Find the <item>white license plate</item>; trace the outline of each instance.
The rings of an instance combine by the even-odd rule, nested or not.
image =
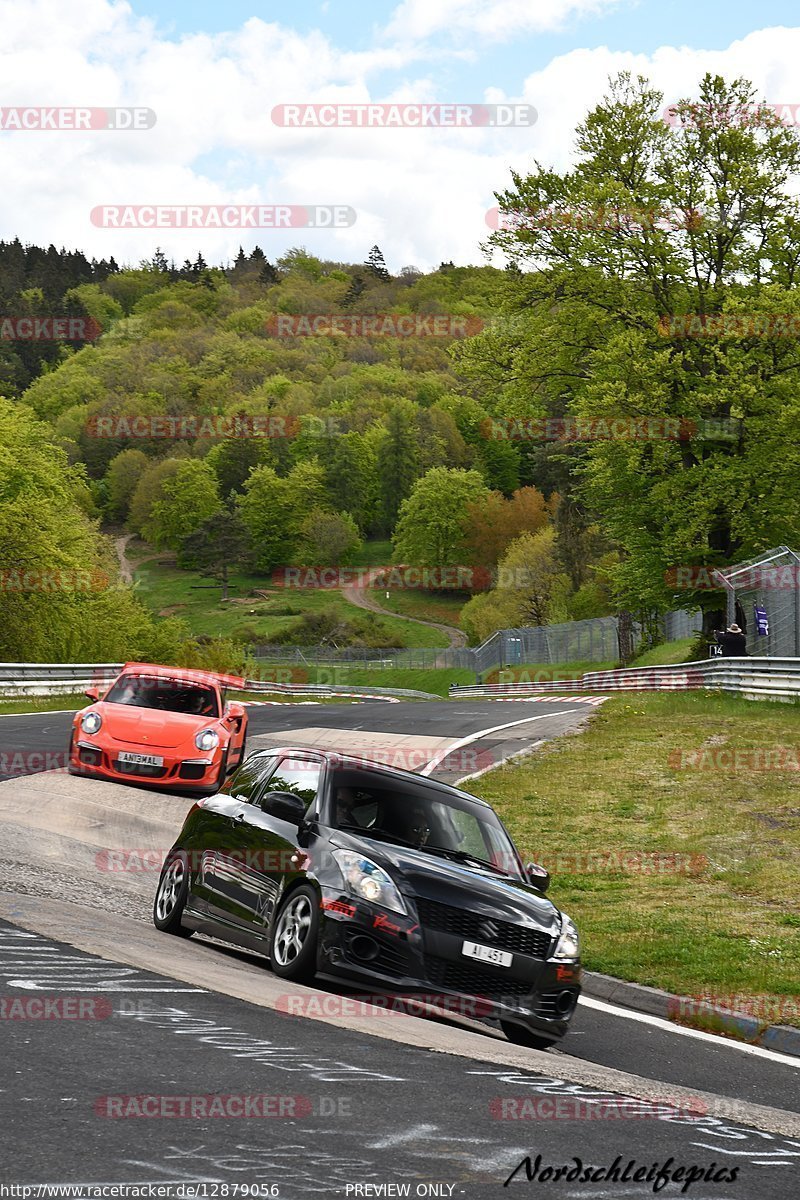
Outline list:
[[[513,955],[495,948],[467,941],[462,943],[462,954],[474,959],[490,963],[496,966],[511,967],[513,960]]]
[[[118,756],[119,761],[132,764],[153,766],[159,767],[163,766],[163,757],[141,754],[130,752],[120,752]]]

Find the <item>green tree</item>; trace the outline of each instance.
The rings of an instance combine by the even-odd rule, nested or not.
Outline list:
[[[365,531],[373,525],[376,518],[380,490],[379,486],[377,457],[371,442],[367,437],[357,432],[335,433],[322,440],[319,449],[325,470],[326,488],[329,506],[335,510],[350,515],[360,530]]]
[[[415,481],[419,475],[419,459],[412,406],[396,404],[390,411],[386,419],[387,435],[378,449],[378,469],[381,492],[381,505],[386,530],[391,530],[395,525],[401,504],[410,494]]]
[[[239,565],[246,559],[249,548],[248,534],[239,512],[222,509],[214,513],[193,532],[183,538],[181,545],[180,565],[196,568],[201,575],[212,578],[221,584],[222,590],[222,600],[228,600],[231,570]]]
[[[156,502],[162,498],[164,484],[175,476],[182,459],[175,457],[152,462],[142,473],[131,498],[129,512],[128,525],[131,530],[144,538],[149,524],[152,510]]]
[[[560,568],[557,551],[555,528],[547,527],[534,534],[524,534],[512,543],[498,566],[498,590],[515,597],[521,622],[527,625],[540,626],[566,618],[565,601],[569,588],[569,581]]]
[[[280,478],[272,467],[262,466],[255,469],[244,484],[244,492],[238,502],[240,516],[250,537],[252,560],[256,570],[267,573],[277,566],[288,562],[291,554],[290,525],[292,515],[291,488],[288,478]]]
[[[106,491],[106,512],[111,521],[127,520],[132,499],[142,475],[151,462],[141,450],[130,448],[122,451],[111,460],[105,477]]]
[[[361,546],[358,529],[352,517],[347,513],[338,513],[315,508],[304,517],[300,525],[297,556],[302,562],[323,565],[343,565],[351,562],[355,553]]]
[[[612,83],[609,94],[577,128],[578,167],[562,175],[538,164],[530,176],[513,175],[514,188],[497,196],[513,227],[491,237],[516,263],[536,264],[536,272],[510,272],[505,283],[507,327],[457,349],[464,370],[494,389],[499,412],[523,416],[570,416],[584,421],[649,419],[668,421],[685,432],[589,440],[574,468],[580,494],[622,556],[613,576],[618,600],[631,609],[660,611],[677,601],[666,572],[678,564],[733,562],[774,544],[796,541],[800,530],[797,430],[800,420],[797,382],[800,363],[796,337],[781,337],[773,322],[760,337],[747,332],[753,314],[799,314],[797,249],[800,207],[789,186],[800,165],[800,140],[742,79],[703,78],[697,99],[677,104],[678,128],[663,121],[663,96],[645,81],[623,74]],[[716,607],[718,598],[701,593],[676,598]]]
[[[254,468],[272,462],[272,450],[267,438],[261,437],[235,436],[224,439],[211,448],[204,459],[213,469],[217,478],[219,494],[227,501],[231,493],[239,494],[243,492],[245,483]],[[243,430],[248,431],[250,427],[249,420],[245,414],[238,414],[233,420],[239,419]]]
[[[465,516],[468,505],[488,498],[489,492],[478,472],[440,467],[429,471],[416,484],[409,498],[402,503],[394,540],[394,556],[396,561],[416,566],[443,567],[464,564],[466,555]]]
[[[516,446],[508,440],[485,439],[479,449],[479,457],[476,465],[482,474],[487,486],[509,496],[520,486],[520,456]]]
[[[204,462],[196,459],[186,459],[179,462],[174,474],[164,480],[161,487],[161,495],[153,504],[144,530],[146,538],[158,547],[167,547],[178,550],[185,539],[220,509],[220,502],[215,475],[210,466]]]
[[[388,281],[391,277],[386,265],[382,250],[375,244],[370,250],[365,265],[366,269],[374,276],[382,281]]]
[[[297,463],[286,478],[290,496],[289,509],[289,535],[295,542],[300,535],[302,523],[311,511],[324,508],[326,499],[325,471],[317,459]]]

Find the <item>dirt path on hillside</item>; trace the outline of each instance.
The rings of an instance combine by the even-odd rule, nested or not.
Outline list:
[[[121,582],[126,585],[132,585],[134,580],[133,569],[133,565],[127,557],[126,551],[127,546],[133,535],[130,534],[113,537],[114,543],[119,562]]]
[[[384,608],[374,599],[370,590],[370,586],[375,576],[383,570],[379,568],[368,574],[368,585],[350,584],[341,589],[342,596],[349,602],[358,607],[377,614],[401,619],[410,623],[422,625],[439,630],[448,637],[449,648],[461,648],[466,646],[467,638],[464,632],[450,625],[407,616]]]
[[[138,559],[134,562],[127,557],[127,547],[129,543],[136,535],[130,533],[119,535],[111,535],[119,562],[121,582],[127,585],[133,585],[135,578],[135,570],[141,565],[154,559],[161,559],[165,558],[165,553],[154,551]],[[186,606],[181,604],[181,608]]]

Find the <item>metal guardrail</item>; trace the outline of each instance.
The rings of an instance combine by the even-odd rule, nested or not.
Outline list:
[[[4,663],[0,665],[0,697],[11,698],[30,696],[53,696],[83,692],[86,688],[112,682],[125,664],[46,664]],[[359,697],[376,699],[405,698],[443,699],[440,695],[409,689],[375,688],[355,686],[318,684],[286,684],[262,680],[245,680],[243,691],[258,694],[282,694],[290,696],[314,696],[322,698],[337,696]]]
[[[566,680],[548,680],[537,683],[518,683],[451,686],[448,693],[452,697],[477,697],[494,695],[523,696],[545,692],[618,691],[717,689],[756,699],[800,700],[800,658],[747,658],[718,658],[687,663],[591,672]]]

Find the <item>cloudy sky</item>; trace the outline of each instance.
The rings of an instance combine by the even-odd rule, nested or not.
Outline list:
[[[796,0],[667,0],[300,0],[282,4],[272,0],[154,0],[0,0],[1,238],[64,246],[135,265],[159,245],[179,262],[200,252],[213,264],[229,261],[239,246],[261,245],[271,260],[296,244],[324,257],[359,262],[377,241],[393,271],[412,264],[428,270],[443,260],[478,264],[494,191],[508,185],[510,168],[523,170],[533,157],[560,168],[569,164],[575,124],[602,95],[608,76],[625,67],[650,77],[670,101],[692,93],[705,70],[750,77],[765,100],[800,106],[800,24]],[[272,121],[276,104],[524,103],[537,109],[533,127],[391,128],[286,128]],[[349,205],[355,222],[339,229],[104,228],[92,210],[138,205],[191,206],[325,205]],[[131,106],[154,110],[156,123],[149,129],[24,130],[4,110]]]

